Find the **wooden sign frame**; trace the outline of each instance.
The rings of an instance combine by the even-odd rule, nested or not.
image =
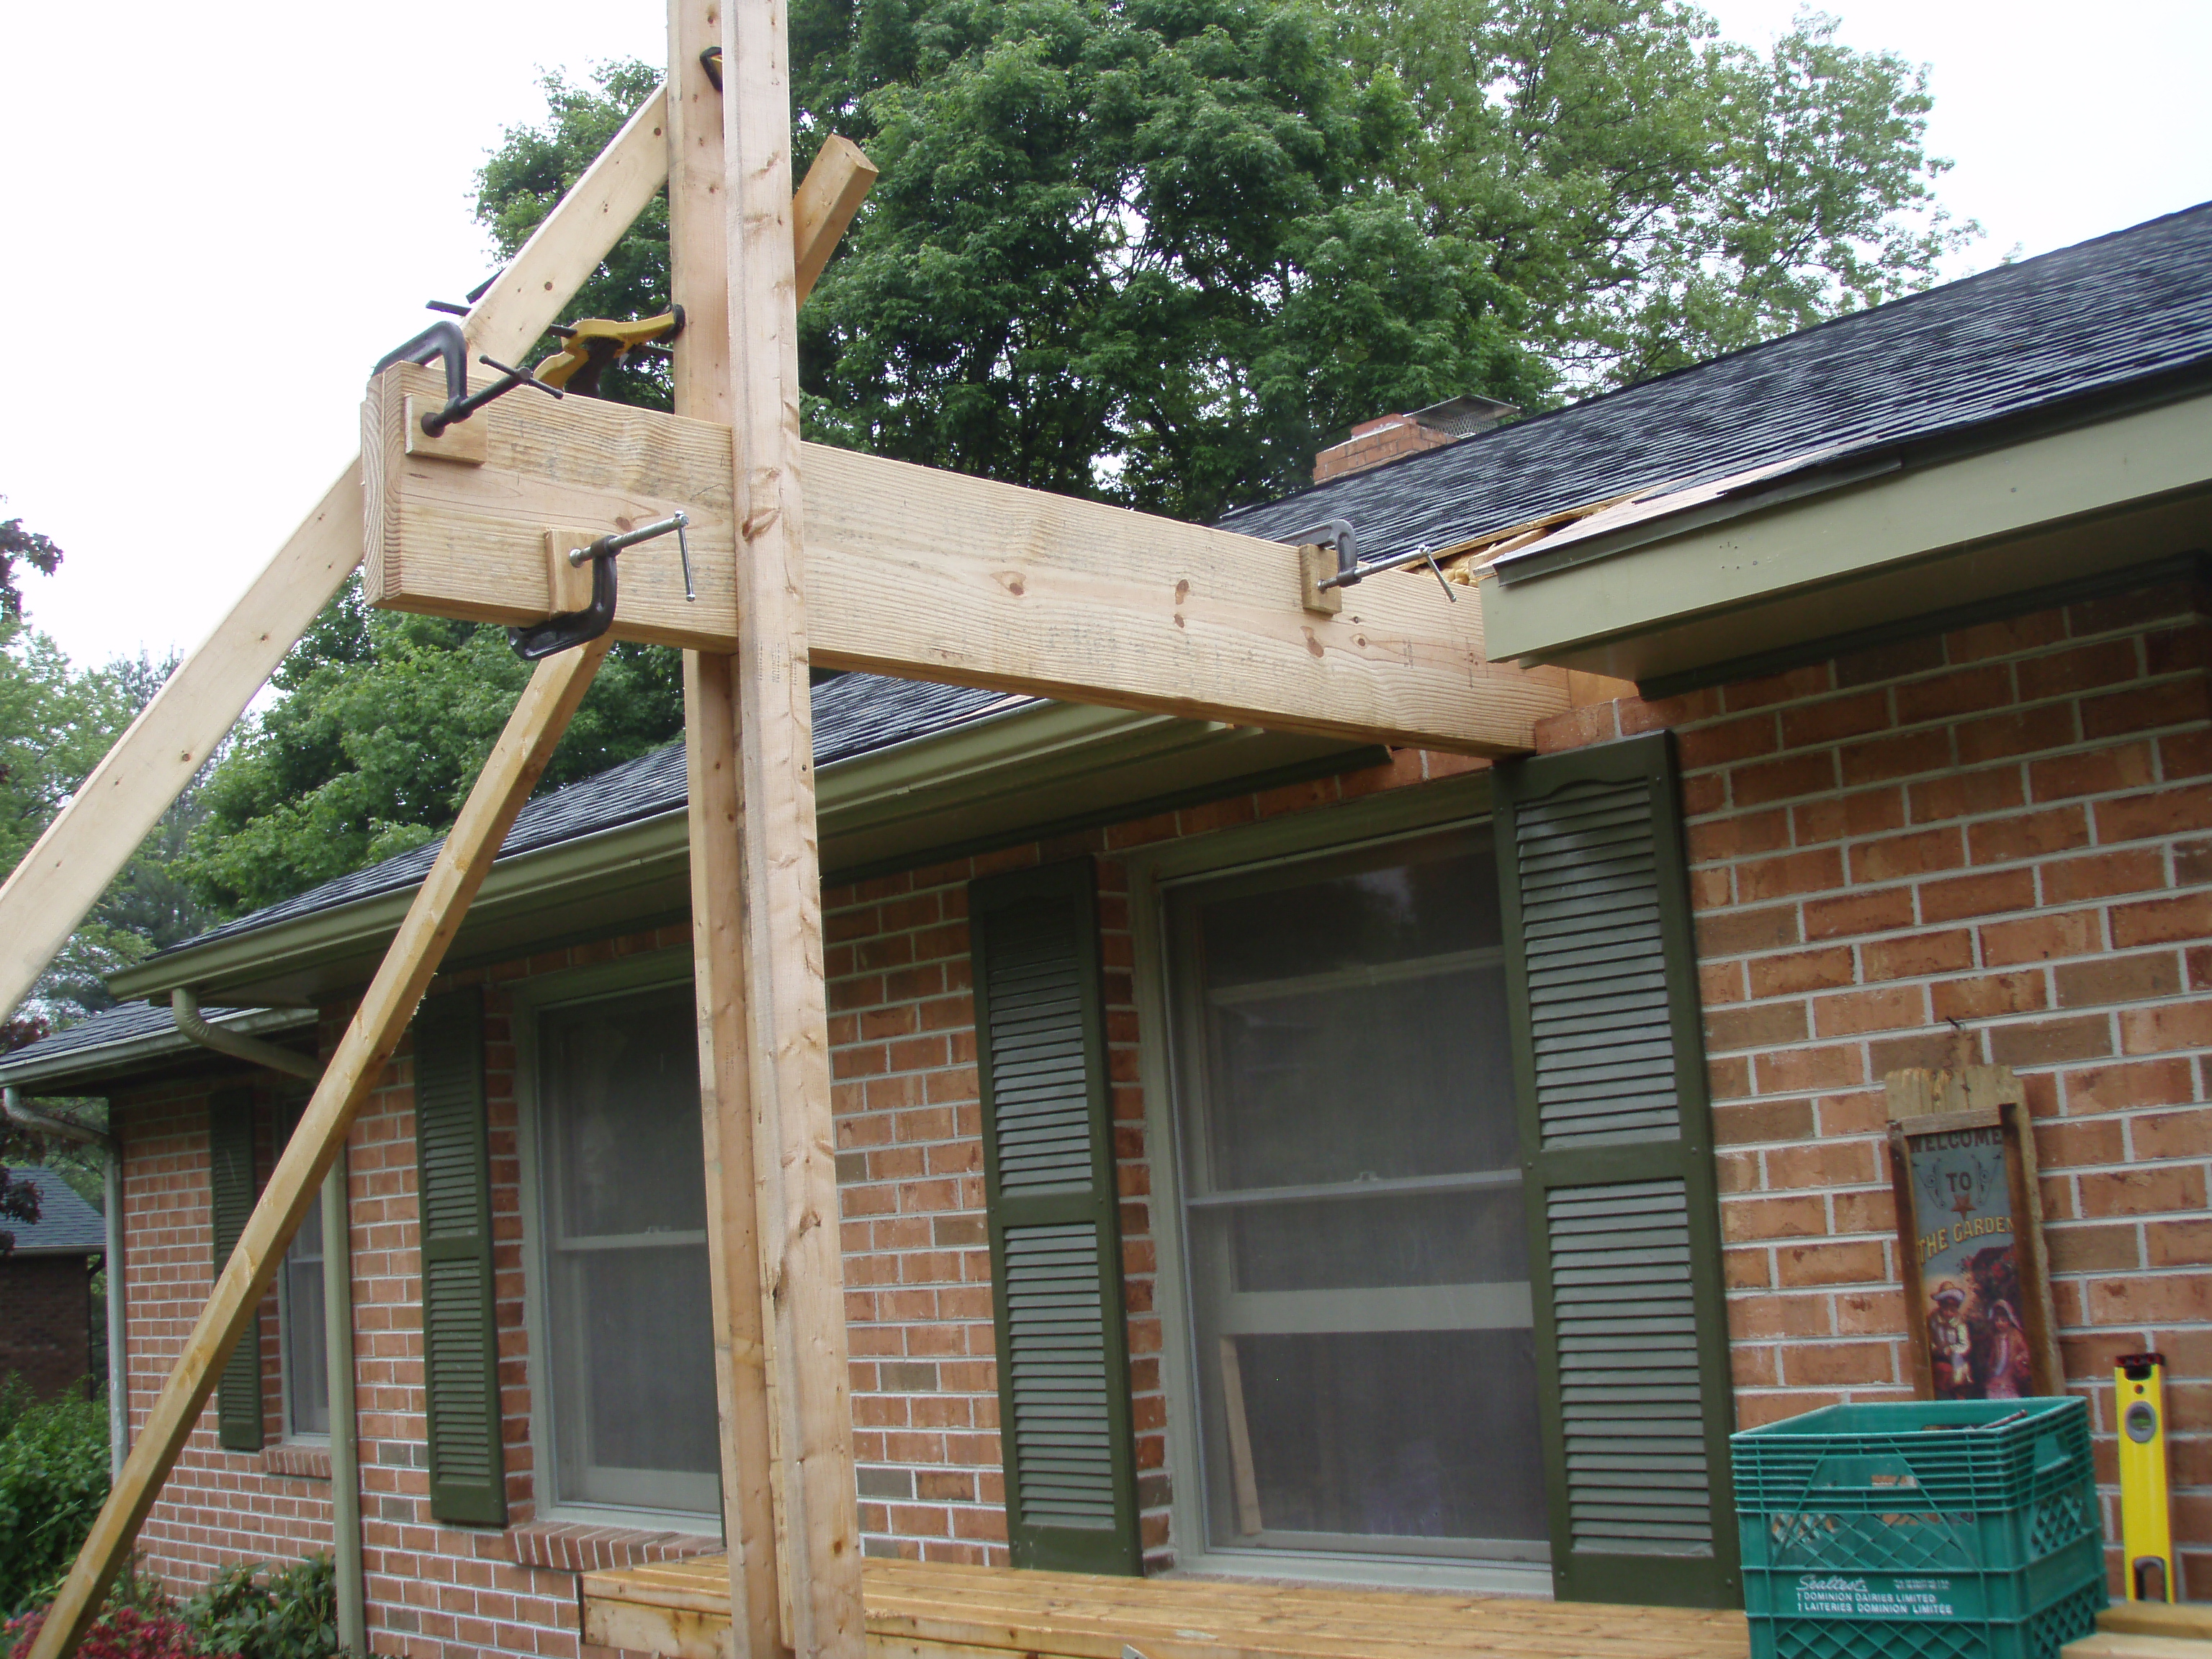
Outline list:
[[[2025,1346],[2029,1375],[2021,1395],[2051,1395],[2063,1391],[2043,1235],[2034,1146],[2024,1091],[2008,1068],[1977,1066],[1954,1072],[1907,1072],[1890,1075],[1889,1168],[1897,1212],[1898,1244],[1916,1393],[1923,1399],[2013,1398],[2010,1393],[1989,1394],[1991,1335],[1996,1307],[1982,1310],[1983,1285],[1959,1285],[1960,1268],[1929,1273],[1924,1264],[1954,1254],[1972,1239],[2009,1240],[2016,1296],[1997,1298]],[[1961,1291],[1955,1323],[1970,1340],[1967,1380],[1960,1382],[1934,1352],[1935,1302],[1948,1285]],[[1972,1167],[1977,1150],[2001,1158],[2002,1208],[1955,1164]],[[1942,1181],[1942,1191],[1926,1191],[1927,1176]],[[1951,1203],[1939,1210],[1942,1196],[1955,1186]],[[1983,1257],[1992,1246],[1984,1245],[1969,1260]]]

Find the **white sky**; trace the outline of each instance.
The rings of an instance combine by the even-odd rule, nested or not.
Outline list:
[[[0,312],[16,329],[0,412],[0,512],[55,537],[69,556],[58,579],[30,578],[32,617],[81,660],[197,644],[355,451],[361,386],[374,360],[428,322],[424,299],[458,299],[491,269],[488,244],[471,216],[471,176],[506,126],[541,118],[537,72],[623,55],[660,60],[665,11],[654,0],[388,0],[353,11],[291,0],[220,0],[214,7],[121,0],[97,7],[23,1],[0,7],[0,62],[12,70],[0,173]],[[1893,49],[1933,67],[1933,148],[1958,163],[1941,185],[1945,203],[1988,231],[1960,271],[2063,246],[2212,198],[2212,106],[2198,84],[2212,54],[2212,6],[2196,0],[2107,0],[2095,7],[2033,0],[1832,0],[1849,45]],[[1730,36],[1762,45],[1790,24],[1792,0],[1706,0]]]

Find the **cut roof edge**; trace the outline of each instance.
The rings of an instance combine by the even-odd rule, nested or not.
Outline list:
[[[1436,465],[1445,454],[1457,454],[1487,440],[1496,441],[1617,403],[1628,397],[1740,362],[1805,338],[1879,316],[1895,316],[1901,308],[2002,279],[2014,280],[2040,266],[2124,238],[2144,235],[2159,227],[2212,211],[2212,198],[2012,263],[2003,264],[1850,311],[1632,383],[1567,402],[1554,408],[1507,419],[1471,435],[1427,449],[1412,452],[1283,495],[1227,509],[1214,520],[1216,527],[1234,530],[1239,517],[1261,513],[1416,465]],[[1705,479],[1679,475],[1672,478],[1654,478],[1642,492],[1663,487],[1689,488]],[[1510,526],[1473,533],[1470,541],[1506,533]],[[2064,400],[2063,397],[2043,400],[2044,406]]]

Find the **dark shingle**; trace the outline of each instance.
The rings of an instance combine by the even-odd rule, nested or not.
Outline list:
[[[14,1255],[104,1254],[106,1246],[105,1224],[101,1213],[73,1191],[51,1170],[35,1167],[9,1168],[9,1178],[31,1183],[39,1193],[40,1216],[36,1224],[0,1220],[0,1230],[14,1233]]]
[[[1356,528],[1363,558],[1449,545],[1640,489],[1714,478],[1816,450],[1858,448],[1923,438],[2072,399],[2212,359],[2212,203],[1892,302],[1555,412],[1224,516],[1222,526],[1260,537],[1291,533],[1319,519],[1344,517]]]
[[[1003,692],[912,682],[852,672],[816,687],[811,694],[817,767],[956,727],[1016,702]],[[684,747],[678,742],[558,790],[526,805],[501,846],[502,860],[683,809],[686,799]],[[399,856],[331,881],[199,935],[171,950],[191,949],[420,884],[443,842],[441,837]]]

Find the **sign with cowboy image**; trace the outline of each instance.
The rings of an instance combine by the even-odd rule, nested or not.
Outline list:
[[[1892,1123],[1890,1139],[1910,1330],[1922,1395],[1937,1400],[2010,1400],[2054,1392],[2060,1385],[2053,1366],[2045,1362],[2048,1323],[2037,1237],[2037,1210],[2019,1155],[2019,1114],[1989,1108]]]

